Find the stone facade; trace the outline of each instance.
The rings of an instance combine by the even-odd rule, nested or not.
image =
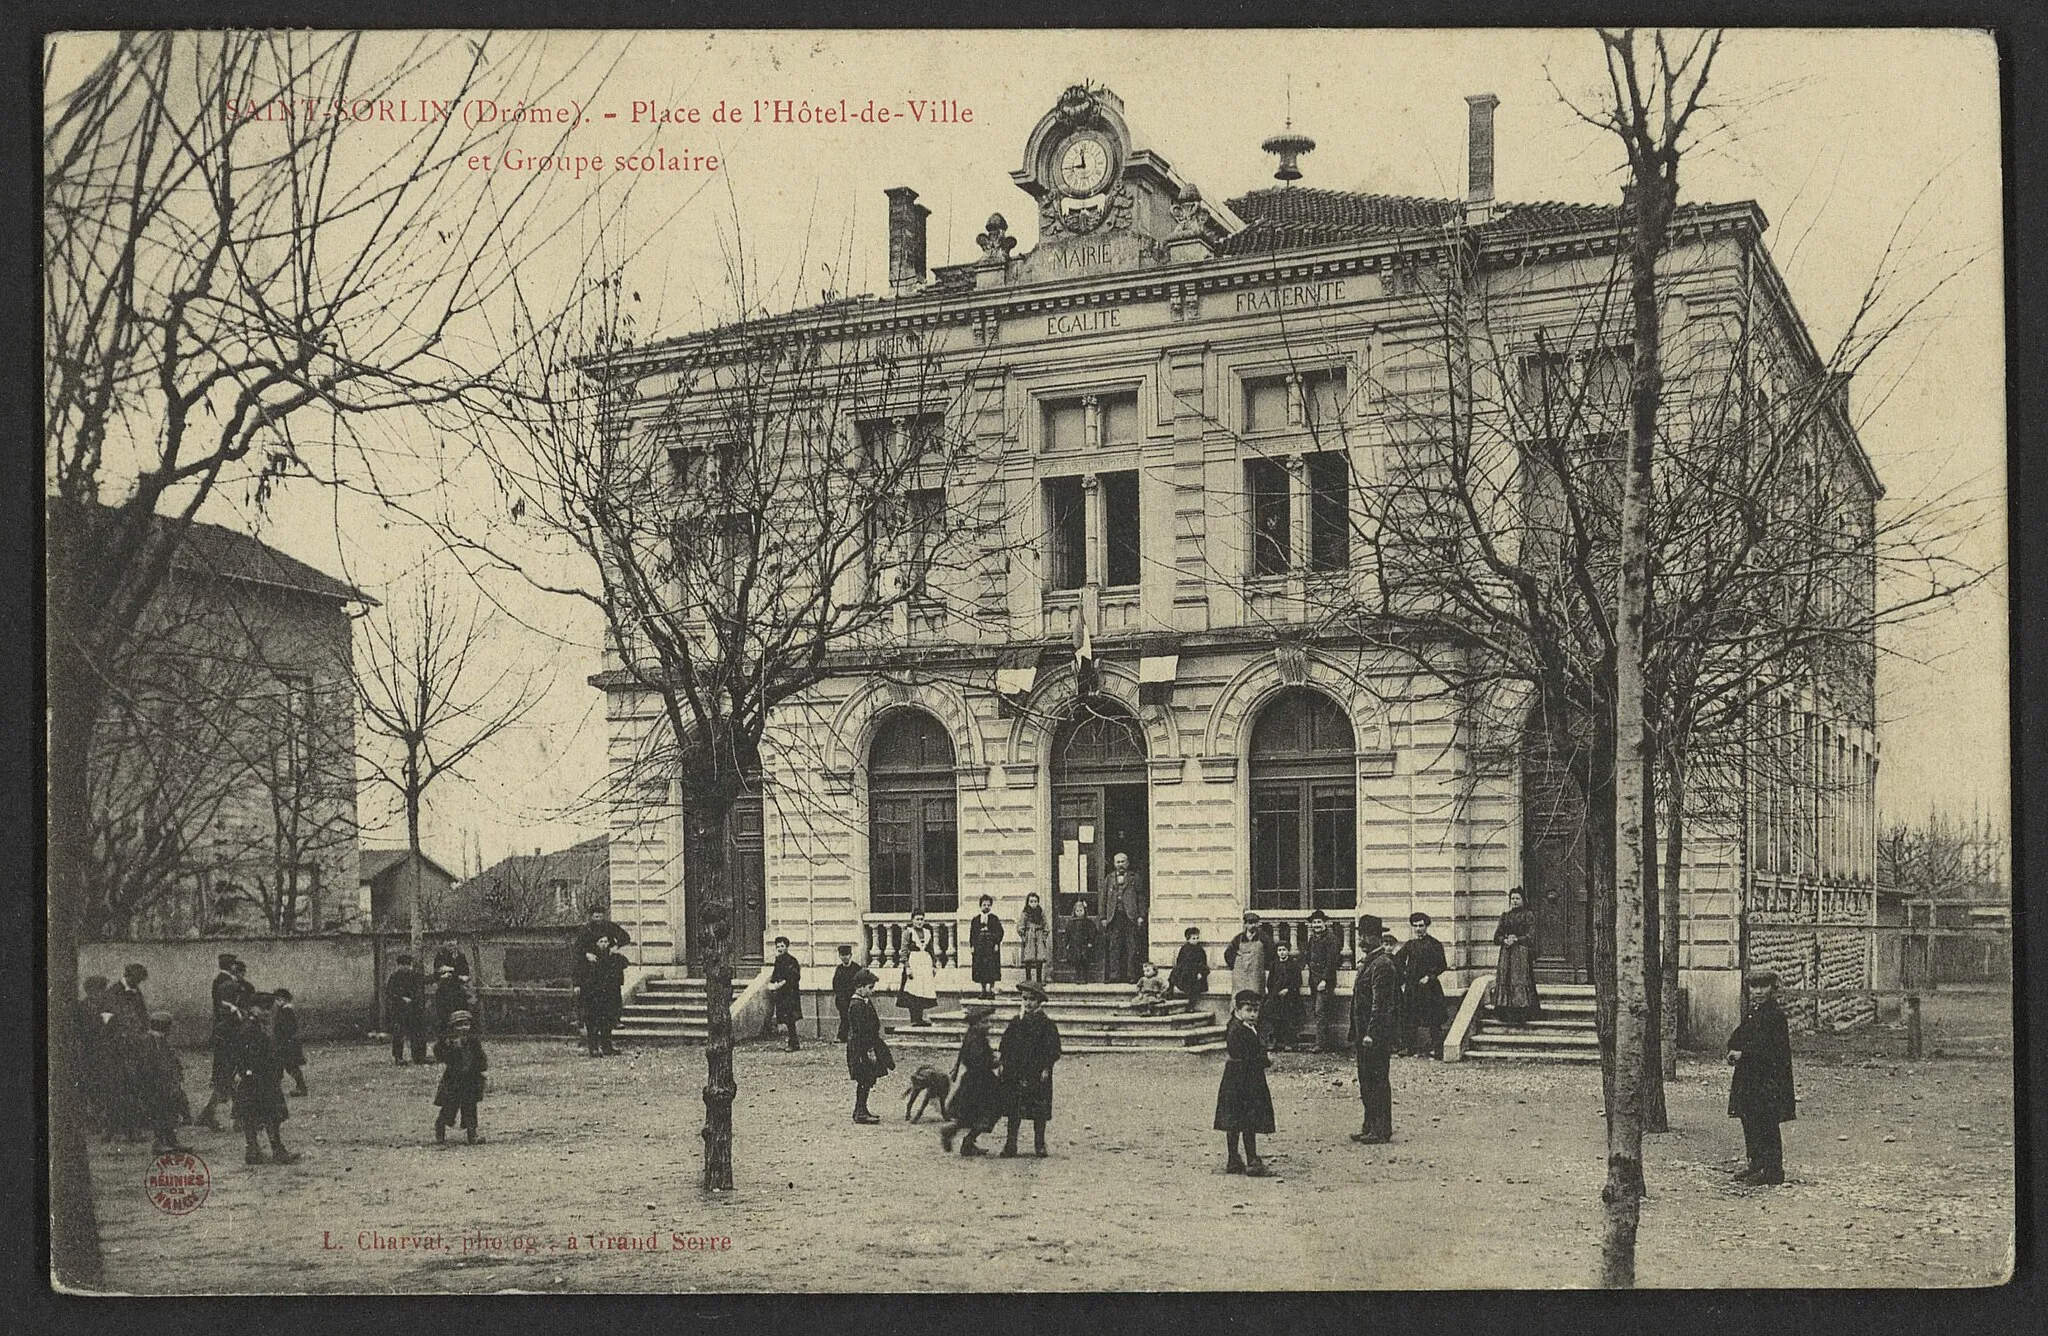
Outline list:
[[[1079,714],[1106,713],[1134,722],[1139,780],[1151,960],[1170,966],[1186,926],[1200,927],[1215,966],[1261,878],[1312,882],[1320,873],[1253,868],[1255,848],[1283,845],[1284,814],[1261,826],[1255,733],[1275,702],[1317,697],[1349,724],[1349,748],[1274,762],[1273,774],[1310,774],[1304,804],[1325,803],[1350,847],[1333,853],[1312,834],[1298,847],[1356,890],[1331,916],[1432,914],[1458,985],[1493,966],[1492,934],[1510,888],[1527,883],[1523,770],[1455,705],[1431,659],[1463,652],[1447,645],[1399,653],[1348,638],[1328,611],[1371,589],[1364,543],[1337,544],[1328,516],[1362,492],[1411,478],[1420,420],[1447,420],[1452,389],[1437,358],[1450,317],[1443,275],[1469,263],[1483,276],[1483,309],[1466,293],[1456,317],[1511,365],[1570,342],[1591,359],[1583,313],[1613,272],[1617,209],[1491,200],[1491,120],[1484,127],[1486,197],[1460,203],[1298,188],[1262,190],[1216,205],[1133,135],[1114,94],[1075,88],[1040,122],[1012,179],[1039,208],[1040,245],[1019,256],[1000,216],[979,237],[984,259],[896,282],[894,296],[835,308],[829,317],[869,347],[913,347],[953,372],[947,419],[976,443],[970,486],[1012,539],[961,565],[864,652],[838,654],[832,678],[780,711],[767,738],[760,838],[766,935],[787,935],[808,968],[828,968],[841,944],[886,967],[904,914],[875,911],[874,746],[889,721],[915,711],[941,728],[952,749],[957,908],[934,913],[954,981],[966,976],[951,940],[984,893],[1013,927],[1025,895],[1083,873],[1062,822],[1058,747]],[[1783,315],[1771,336],[1797,357],[1813,358],[1764,251],[1754,205],[1686,206],[1676,227],[1667,326],[1698,367],[1729,366],[1733,321],[1761,296]],[[1681,963],[1697,1033],[1726,1032],[1739,1005],[1744,906],[1760,873],[1757,786],[1732,807],[1687,823]],[[1774,769],[1782,806],[1826,804],[1829,858],[1787,873],[1849,889],[1867,871],[1876,749],[1869,681],[1803,708],[1828,718],[1823,770]],[[612,914],[633,929],[644,968],[687,959],[678,813],[659,784],[620,805],[612,825]],[[604,674],[614,764],[642,753],[659,715],[626,678]],[[679,374],[658,345],[618,358],[613,372],[639,382],[631,429],[652,432]],[[900,189],[891,246],[922,256],[924,217]],[[1841,467],[1876,487],[1844,417],[1826,425]],[[1084,639],[1100,684],[1084,707],[1077,685]],[[1584,970],[1578,941],[1559,967]],[[1267,914],[1292,926],[1304,905]]]

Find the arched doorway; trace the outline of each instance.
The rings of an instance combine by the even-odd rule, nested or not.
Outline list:
[[[878,730],[870,750],[868,770],[870,859],[869,912],[906,915],[921,910],[931,915],[950,915],[958,910],[957,839],[957,799],[953,744],[942,724],[918,709],[893,710]]]
[[[1253,728],[1249,759],[1251,827],[1251,909],[1280,911],[1351,911],[1357,906],[1357,837],[1355,737],[1344,707],[1327,695],[1304,686],[1285,689],[1262,709]]]
[[[1141,723],[1117,703],[1085,699],[1056,736],[1052,756],[1054,929],[1052,978],[1070,982],[1123,981],[1149,953],[1149,827],[1146,747]],[[1076,900],[1086,897],[1092,917],[1110,919],[1104,901],[1105,879],[1116,853],[1126,854],[1135,880],[1122,905],[1128,923],[1118,960],[1106,949],[1098,949],[1093,969],[1086,980],[1069,964],[1065,924]]]

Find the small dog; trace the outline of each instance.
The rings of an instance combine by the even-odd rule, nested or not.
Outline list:
[[[947,1117],[947,1104],[950,1093],[950,1077],[928,1065],[920,1065],[911,1075],[909,1088],[906,1092],[906,1121],[915,1122],[921,1120],[922,1114],[935,1101],[942,1121]]]

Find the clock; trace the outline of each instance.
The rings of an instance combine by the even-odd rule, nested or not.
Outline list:
[[[1058,150],[1054,166],[1054,183],[1062,195],[1072,198],[1084,198],[1101,194],[1109,183],[1114,163],[1111,141],[1105,135],[1095,131],[1084,131],[1069,138]]]

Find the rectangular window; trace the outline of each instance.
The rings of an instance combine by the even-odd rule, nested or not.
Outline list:
[[[1319,571],[1333,571],[1348,568],[1350,560],[1350,535],[1348,511],[1350,472],[1348,457],[1340,452],[1325,452],[1306,456],[1309,493],[1310,568]]]
[[[1141,581],[1141,528],[1138,472],[1134,470],[1100,474],[1106,535],[1106,583],[1110,586],[1135,586]]]
[[[1077,451],[1085,448],[1085,407],[1079,399],[1045,403],[1043,407],[1043,417],[1045,448],[1049,451]]]
[[[1285,376],[1270,376],[1243,380],[1244,408],[1244,430],[1249,433],[1283,430],[1288,424],[1288,384]]]
[[[878,505],[870,520],[868,553],[871,596],[884,599],[909,595],[923,597],[927,592],[928,575],[944,535],[946,496],[944,488],[914,489]]]
[[[1521,408],[1529,432],[1538,438],[1554,440],[1570,431],[1571,413],[1568,360],[1558,354],[1540,354],[1524,358],[1521,367]]]
[[[1046,479],[1044,491],[1047,525],[1046,552],[1049,586],[1056,590],[1079,589],[1086,581],[1086,522],[1083,481],[1079,476]]]
[[[1249,502],[1251,529],[1251,572],[1254,577],[1284,574],[1290,567],[1291,529],[1290,480],[1288,470],[1277,460],[1256,459],[1246,461],[1246,486]]]
[[[1303,410],[1307,423],[1316,426],[1333,426],[1341,421],[1347,397],[1346,371],[1339,368],[1324,371],[1305,373],[1302,378],[1303,392]]]
[[[876,913],[908,913],[912,906],[914,815],[914,798],[875,797],[871,819],[870,888],[871,909]]]
[[[957,832],[954,798],[929,797],[916,800],[922,804],[922,849],[923,861],[920,902],[915,906],[929,913],[953,913],[958,909],[958,894],[955,879]]]
[[[1138,397],[1134,391],[1118,394],[1101,396],[1099,401],[1101,416],[1101,442],[1104,447],[1135,445],[1139,439]]]
[[[1356,901],[1356,807],[1354,786],[1346,784],[1315,784],[1312,793],[1311,850],[1313,908],[1330,910],[1354,908]]]
[[[1252,907],[1259,909],[1301,909],[1302,889],[1300,854],[1302,829],[1301,792],[1299,784],[1255,788],[1252,795]]]

